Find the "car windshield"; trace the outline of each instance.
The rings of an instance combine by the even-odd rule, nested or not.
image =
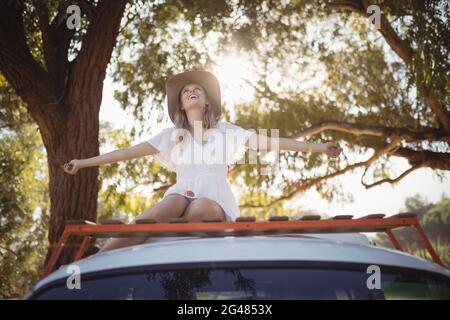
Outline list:
[[[33,299],[192,299],[196,300],[209,299],[245,299],[351,299],[450,299],[450,282],[449,278],[426,272],[407,269],[385,270],[381,268],[381,289],[368,287],[368,279],[371,275],[366,272],[366,267],[349,270],[340,268],[294,267],[209,268],[197,266],[198,267],[179,270],[155,271],[149,270],[126,272],[122,269],[122,274],[94,276],[81,278],[81,289],[68,289],[66,282],[54,285],[35,294]]]

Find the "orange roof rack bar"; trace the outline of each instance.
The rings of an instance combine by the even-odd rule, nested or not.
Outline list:
[[[388,217],[383,214],[373,214],[355,219],[349,215],[340,215],[322,221],[318,215],[306,215],[297,220],[290,220],[286,217],[272,217],[267,221],[257,222],[254,217],[242,217],[233,222],[223,222],[213,219],[192,223],[180,218],[174,219],[169,222],[157,223],[152,220],[137,220],[135,224],[126,224],[117,220],[108,220],[99,225],[89,221],[68,221],[62,234],[43,272],[44,277],[52,272],[66,242],[70,236],[75,235],[84,237],[82,242],[74,257],[74,261],[80,260],[87,249],[92,238],[108,237],[177,236],[182,235],[203,236],[207,235],[238,236],[264,234],[297,233],[301,234],[312,233],[336,233],[359,232],[385,232],[397,250],[403,251],[392,230],[404,227],[413,227],[419,236],[434,262],[442,266],[443,264],[418,221],[415,214],[402,213]]]

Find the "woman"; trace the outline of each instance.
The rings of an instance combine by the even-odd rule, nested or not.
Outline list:
[[[311,144],[284,138],[269,138],[224,121],[220,121],[221,109],[220,85],[217,79],[212,73],[205,71],[187,71],[170,78],[166,84],[169,114],[174,126],[164,129],[149,140],[128,148],[118,150],[95,157],[80,160],[75,159],[62,166],[66,173],[75,174],[81,168],[113,163],[149,155],[153,155],[162,166],[177,173],[177,182],[166,191],[162,199],[136,219],[152,219],[159,222],[165,222],[173,218],[183,217],[189,221],[201,221],[206,218],[217,218],[223,221],[234,221],[239,215],[239,208],[227,180],[228,167],[243,155],[246,148],[272,150],[277,146],[281,150],[287,150],[307,152],[324,152],[331,157],[337,157],[342,150],[335,143]],[[100,252],[144,242],[146,238],[116,238],[108,241]]]

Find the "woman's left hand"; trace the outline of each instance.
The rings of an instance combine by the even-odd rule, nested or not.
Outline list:
[[[333,158],[337,158],[340,154],[342,151],[342,150],[337,144],[330,142],[326,143],[325,144],[325,152],[329,157]]]

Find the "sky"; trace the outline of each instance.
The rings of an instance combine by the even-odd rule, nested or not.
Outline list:
[[[357,217],[371,213],[383,213],[387,215],[398,213],[404,209],[404,203],[406,198],[420,195],[430,202],[437,202],[444,196],[450,196],[450,173],[445,173],[446,179],[441,183],[431,169],[423,168],[415,171],[404,178],[397,185],[383,184],[367,190],[360,184],[361,172],[348,173],[338,178],[346,192],[354,198],[352,202],[329,202],[321,198],[315,190],[310,190],[289,203],[285,206],[299,208],[303,210],[314,211],[332,216],[338,214],[351,214]],[[113,98],[114,85],[108,76],[104,83],[103,99],[100,114],[100,121],[110,121],[115,127],[130,130],[133,125],[133,117],[131,112],[125,112]],[[232,104],[236,98],[236,92],[243,92],[243,95],[247,95],[248,91],[239,88],[232,76],[217,69],[216,73],[223,87],[223,96],[230,96],[234,92],[232,99],[225,102]],[[164,128],[172,125],[168,119],[167,108],[165,108],[165,123],[157,123],[151,119],[147,126],[151,128],[151,132],[146,133],[135,141],[136,144],[143,141]],[[395,168],[401,173],[403,169],[408,168],[407,161],[403,159],[393,158]],[[229,71],[230,66],[234,68],[240,67],[235,60],[224,64]],[[111,146],[101,146],[101,154],[113,150]],[[142,192],[149,186],[142,186]],[[230,87],[225,83],[231,83]],[[237,193],[236,189],[232,190]]]

